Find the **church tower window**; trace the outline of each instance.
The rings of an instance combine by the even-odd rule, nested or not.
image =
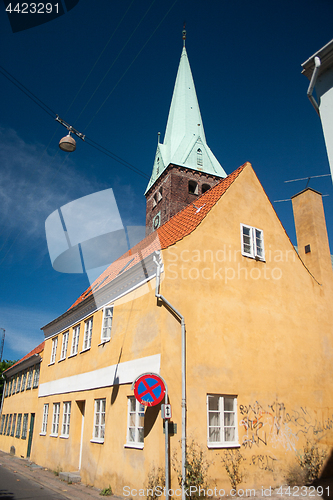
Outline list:
[[[203,161],[202,150],[199,148],[197,151],[197,165],[199,166],[203,166]]]
[[[203,194],[208,191],[211,187],[209,184],[203,184],[202,187],[202,194]]]
[[[198,185],[196,181],[190,180],[188,184],[188,190],[190,194],[193,194],[198,195]]]

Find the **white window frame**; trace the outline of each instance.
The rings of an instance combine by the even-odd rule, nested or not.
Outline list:
[[[33,388],[37,388],[39,384],[40,370],[40,364],[37,364],[36,366],[35,364],[35,368],[33,380]]]
[[[0,435],[2,435],[4,430],[5,419],[5,415],[3,413],[1,417],[0,431]]]
[[[14,437],[15,433],[15,429],[16,423],[17,414],[15,412],[13,415],[12,425],[10,435],[12,437]]]
[[[12,414],[9,415],[7,430],[6,435],[9,436],[10,434],[11,427],[12,423]]]
[[[19,413],[17,417],[17,421],[16,432],[15,436],[16,438],[20,438],[21,429],[22,419],[22,413]]]
[[[6,380],[5,385],[6,383],[5,392],[5,397],[8,397],[9,389],[9,384],[10,386],[9,381],[10,380]]]
[[[71,355],[72,356],[76,355],[78,353],[78,349],[80,332],[80,324],[73,328],[72,336]]]
[[[12,390],[12,394],[13,396],[16,392],[17,376],[14,376],[13,379]]]
[[[113,312],[114,306],[112,305],[110,306],[106,306],[103,311],[103,317],[101,335],[101,342],[103,343],[108,341],[111,339],[111,335],[113,318]],[[108,311],[111,311],[111,315],[107,314]]]
[[[22,433],[21,438],[22,439],[26,439],[27,435],[28,423],[29,414],[27,413],[25,413],[23,417]]]
[[[59,423],[60,407],[60,403],[53,403],[53,410],[52,423],[52,427],[50,436],[56,437],[58,436],[59,428]]]
[[[43,415],[42,426],[41,430],[40,435],[46,435],[47,431],[47,427],[49,410],[49,404],[47,403],[48,404],[44,404],[43,411]]]
[[[58,336],[52,339],[52,348],[51,353],[50,364],[54,364],[56,359],[56,355],[58,342]]]
[[[20,372],[17,377],[16,392],[16,393],[20,392],[21,382],[22,376],[22,372]]]
[[[69,331],[67,331],[62,334],[62,342],[61,353],[59,361],[66,359],[68,346]]]
[[[70,421],[71,411],[71,402],[64,402],[63,405],[63,412],[62,427],[61,438],[68,438],[69,436]]]
[[[262,261],[265,261],[264,238],[263,234],[263,230],[250,226],[240,223],[241,232],[241,252],[243,256],[251,258]],[[244,235],[244,229],[248,230],[249,235]],[[246,245],[249,247],[247,251],[244,247]],[[245,238],[249,238],[248,242],[245,241]],[[258,244],[258,239],[261,244],[262,245]]]
[[[231,395],[207,394],[207,444],[208,448],[225,448],[240,447],[240,444],[238,442],[238,430],[237,407],[237,396]],[[215,441],[211,440],[210,435],[210,428],[214,428],[212,427],[218,428],[220,435],[220,441]],[[231,412],[234,416],[234,425],[226,426],[224,422],[224,415]],[[225,432],[224,432],[227,427],[234,428],[234,441],[225,440]],[[210,421],[209,416],[210,413],[219,413],[219,421],[217,425],[210,425]],[[210,409],[209,403],[211,398],[218,398],[218,410]],[[233,399],[233,410],[224,410],[225,399]]]
[[[91,442],[104,443],[105,435],[105,430],[106,408],[106,398],[102,398],[94,400],[94,417],[93,436]]]
[[[26,389],[31,389],[32,385],[33,373],[33,367],[31,367],[28,372],[27,382]]]
[[[83,351],[88,350],[91,348],[92,333],[93,323],[93,317],[92,317],[85,321],[84,343],[83,341]]]
[[[134,396],[128,396],[128,408],[127,431],[127,435],[125,447],[129,447],[134,448],[143,449],[144,445],[144,424],[140,426],[140,417],[144,416],[145,407],[137,401]],[[130,423],[132,415],[134,418],[134,425]],[[135,410],[132,409],[133,405],[132,404],[133,400],[135,403]],[[132,439],[131,435],[134,430],[134,439]],[[141,440],[139,430],[141,430],[142,438]]]
[[[27,374],[27,370],[24,370],[23,374],[22,374],[21,391],[22,393],[25,389],[26,383]]]

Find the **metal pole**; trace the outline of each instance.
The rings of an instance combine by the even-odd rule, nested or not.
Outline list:
[[[169,493],[169,450],[168,429],[168,419],[164,418],[165,434],[165,487],[166,489],[165,500],[168,500],[169,496],[168,491]],[[166,389],[165,394],[165,405],[169,404],[168,403],[168,391],[166,383],[165,385]]]

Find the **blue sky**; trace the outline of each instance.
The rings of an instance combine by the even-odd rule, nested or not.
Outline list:
[[[1,75],[0,138],[0,326],[7,331],[3,359],[18,359],[43,340],[42,326],[64,312],[89,285],[86,276],[61,274],[53,270],[47,250],[44,225],[47,217],[59,207],[79,197],[112,187],[124,225],[145,225],[145,189],[152,169],[159,130],[164,135],[168,112],[182,47],[182,25],[186,20],[187,34],[186,45],[196,88],[208,144],[227,173],[250,160],[271,201],[288,198],[305,187],[306,182],[284,184],[285,180],[330,173],[320,120],[306,97],[308,81],[301,73],[301,63],[332,39],[333,4],[331,0],[265,0],[227,2],[220,0],[147,0],[97,1],[80,0],[77,6],[57,20],[13,34],[3,6],[0,11],[0,64],[59,115],[78,130],[145,173],[146,178],[133,172],[78,139],[76,152],[68,156],[59,150],[58,143],[66,130]],[[330,196],[323,198],[332,250],[333,244],[333,191],[330,176],[311,180],[310,186]],[[291,202],[272,203],[291,240],[296,244]]]

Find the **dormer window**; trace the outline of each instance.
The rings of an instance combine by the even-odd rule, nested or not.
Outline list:
[[[199,166],[203,166],[203,161],[202,150],[199,148],[197,151],[197,165]]]
[[[198,185],[196,181],[190,180],[188,186],[188,190],[190,194],[193,194],[198,195]]]
[[[203,184],[202,187],[202,194],[203,194],[208,191],[211,187],[211,186],[207,184]]]

